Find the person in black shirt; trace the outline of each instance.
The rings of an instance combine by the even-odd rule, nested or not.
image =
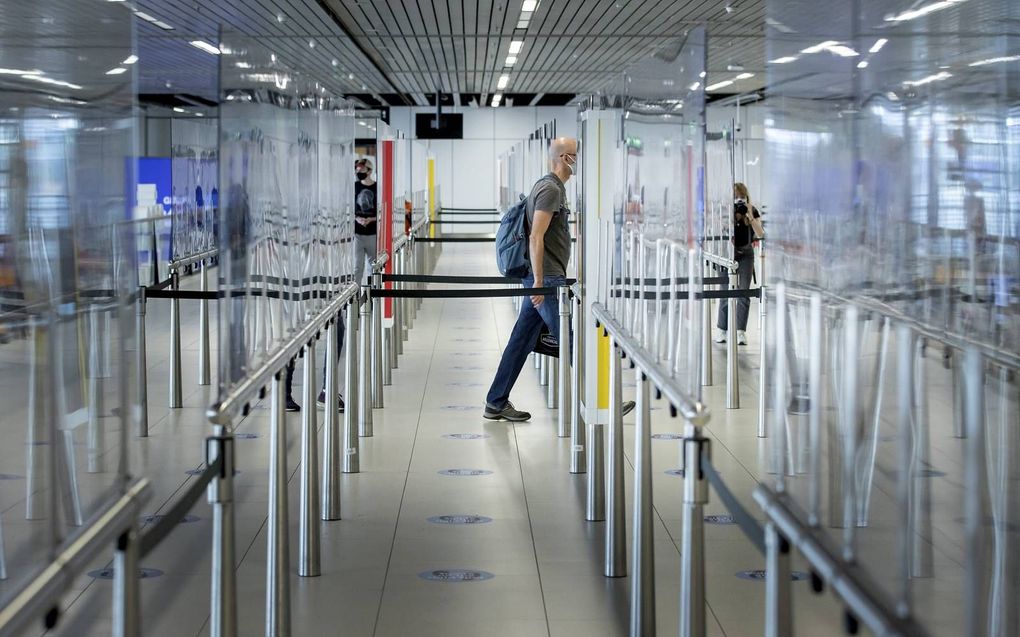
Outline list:
[[[355,162],[355,168],[357,180],[355,184],[355,195],[354,280],[360,284],[364,284],[364,279],[366,260],[370,263],[375,260],[377,253],[377,184],[372,177],[372,163],[366,159],[360,159]]]
[[[759,212],[752,204],[747,187],[742,183],[738,182],[733,185],[734,207],[734,214],[732,234],[735,258],[738,266],[737,273],[737,289],[749,289],[754,268],[754,255],[753,240],[765,236]],[[736,335],[737,343],[744,346],[747,342],[745,333],[750,307],[750,298],[737,298]],[[718,343],[726,342],[728,329],[728,302],[724,299],[720,304],[716,334],[714,340]],[[727,281],[723,289],[729,289]]]

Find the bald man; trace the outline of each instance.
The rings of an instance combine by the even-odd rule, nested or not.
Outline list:
[[[524,287],[555,287],[564,285],[571,251],[571,240],[568,223],[569,212],[565,184],[573,174],[577,159],[577,143],[575,139],[562,137],[551,141],[549,153],[550,172],[535,183],[528,198],[526,206],[529,230],[529,253],[532,273],[523,280]],[[514,408],[509,399],[509,395],[529,355],[535,347],[544,325],[554,339],[559,339],[559,320],[556,296],[533,295],[524,298],[521,309],[486,399],[484,415],[485,419],[518,422],[530,420],[531,414]]]

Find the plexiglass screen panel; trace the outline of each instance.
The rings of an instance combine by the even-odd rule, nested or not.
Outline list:
[[[129,476],[145,470],[128,464],[128,436],[133,435],[136,413],[133,354],[136,347],[134,321],[138,282],[131,217],[136,153],[133,67],[121,63],[132,54],[132,14],[116,3],[43,0],[32,2],[5,0],[0,1],[0,194],[0,406],[0,500],[4,543],[0,543],[8,579],[0,587],[0,603],[47,563],[58,545],[123,488]]]
[[[764,468],[877,580],[887,599],[909,608],[936,635],[1005,635],[1020,632],[1017,609],[1020,541],[1016,372],[1020,355],[1017,284],[1020,271],[1020,156],[1017,111],[1020,93],[1020,4],[1010,0],[961,0],[917,3],[870,0],[845,4],[769,0],[767,46],[770,94],[765,124],[768,263],[768,435]]]
[[[218,124],[216,119],[194,118],[175,118],[171,120],[172,198],[172,252],[174,260],[182,259],[212,250],[215,246],[215,223],[219,196],[218,181]]]
[[[226,297],[220,304],[221,375],[220,391],[225,394],[307,322],[351,272],[350,242],[352,233],[353,180],[347,178],[353,161],[353,116],[345,101],[325,95],[319,86],[305,80],[277,60],[275,55],[252,39],[227,33],[221,36],[220,182],[222,186],[219,228],[220,262]]]
[[[622,109],[620,164],[622,177],[614,241],[618,273],[627,291],[610,306],[627,327],[670,371],[692,398],[700,395],[699,365],[700,355],[700,303],[694,295],[701,290],[701,255],[704,224],[704,111],[705,29],[699,26],[688,31],[682,39],[635,63],[622,77],[619,92]]]

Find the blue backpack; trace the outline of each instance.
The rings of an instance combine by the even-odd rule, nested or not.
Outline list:
[[[528,252],[529,232],[526,209],[527,205],[527,199],[522,193],[518,202],[510,207],[502,217],[495,237],[496,260],[499,271],[502,276],[515,278],[523,278],[532,271]]]

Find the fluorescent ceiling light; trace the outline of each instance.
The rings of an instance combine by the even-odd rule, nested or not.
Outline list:
[[[191,45],[199,49],[211,54],[216,55],[220,55],[220,50],[216,47],[209,43],[201,40],[195,40],[190,42]]]
[[[1020,55],[1016,55],[1012,56],[1007,56],[992,58],[981,60],[968,64],[969,67],[975,67],[999,63],[1003,63],[1015,61],[1020,61]]]
[[[200,112],[197,112],[193,114],[198,117],[204,117],[204,114]]]
[[[904,86],[908,86],[915,87],[925,85],[937,81],[943,80],[953,76],[951,75],[953,74],[943,71],[942,72],[924,77],[918,80],[902,82]]]
[[[706,71],[701,71],[699,74],[699,78],[705,78],[706,76]]]
[[[880,51],[888,41],[888,40],[884,38],[880,38],[875,42],[869,50],[870,53],[876,53]]]
[[[514,55],[518,54],[521,50],[523,46],[523,40],[515,40],[510,42],[509,53]]]
[[[740,74],[735,77],[736,80],[742,80],[751,78],[755,76],[755,74],[753,73],[746,72]]]
[[[517,56],[508,56],[505,61],[505,65],[507,66],[511,66],[517,63],[518,59]]]
[[[157,21],[153,22],[153,24],[158,27],[164,30],[174,30],[174,27],[162,21]]]
[[[537,8],[538,4],[538,0],[525,0],[522,4],[522,12],[534,12]]]
[[[54,79],[38,74],[40,72],[34,71],[28,74],[24,74],[20,76],[23,79],[31,80],[51,85],[69,88],[76,90],[81,90],[83,87],[79,85],[72,83]]]
[[[128,68],[122,67],[116,67],[106,72],[106,75],[118,75],[126,72]]]
[[[139,60],[137,56],[132,54],[121,63],[125,65],[130,65],[135,63]]]
[[[135,11],[134,14],[141,19],[142,19],[151,23],[155,23],[158,19],[146,13],[139,11]]]
[[[176,112],[181,113],[185,113],[185,109],[184,109],[180,107],[173,107],[173,111]]]
[[[689,90],[693,91],[697,91],[701,86],[701,82],[695,82],[689,86]]]
[[[0,75],[9,75],[30,76],[43,75],[42,71],[36,70],[25,70],[6,68],[0,68]]]
[[[497,85],[497,89],[504,89],[508,85],[509,79],[509,75],[501,75],[498,80]]]
[[[939,11],[946,9],[966,1],[967,0],[942,0],[914,9],[905,11],[896,15],[888,15],[883,19],[888,22],[900,22],[912,20]]]
[[[527,28],[529,24],[529,20],[524,18],[520,18],[516,26],[516,28],[521,29],[525,29]]]
[[[837,41],[825,41],[820,43],[804,49],[800,52],[807,54],[814,54],[827,49],[831,46],[839,44]]]
[[[241,61],[242,62],[236,62],[235,65],[238,68],[244,69],[248,69],[252,68],[250,63],[245,62]]]
[[[862,69],[867,68],[868,64],[869,64],[867,60],[863,60],[859,62],[858,61],[857,68]]]
[[[857,51],[849,47],[845,46],[841,44],[837,44],[828,48],[830,52],[843,57],[855,57],[860,55]]]
[[[770,64],[784,64],[792,62],[798,59],[796,56],[786,56],[778,58],[769,61]]]
[[[491,104],[494,107],[498,106],[503,97],[501,93],[498,93],[494,94],[492,99]]]
[[[725,80],[708,86],[704,89],[707,91],[712,91],[720,89],[729,86],[733,84],[733,80]]]

